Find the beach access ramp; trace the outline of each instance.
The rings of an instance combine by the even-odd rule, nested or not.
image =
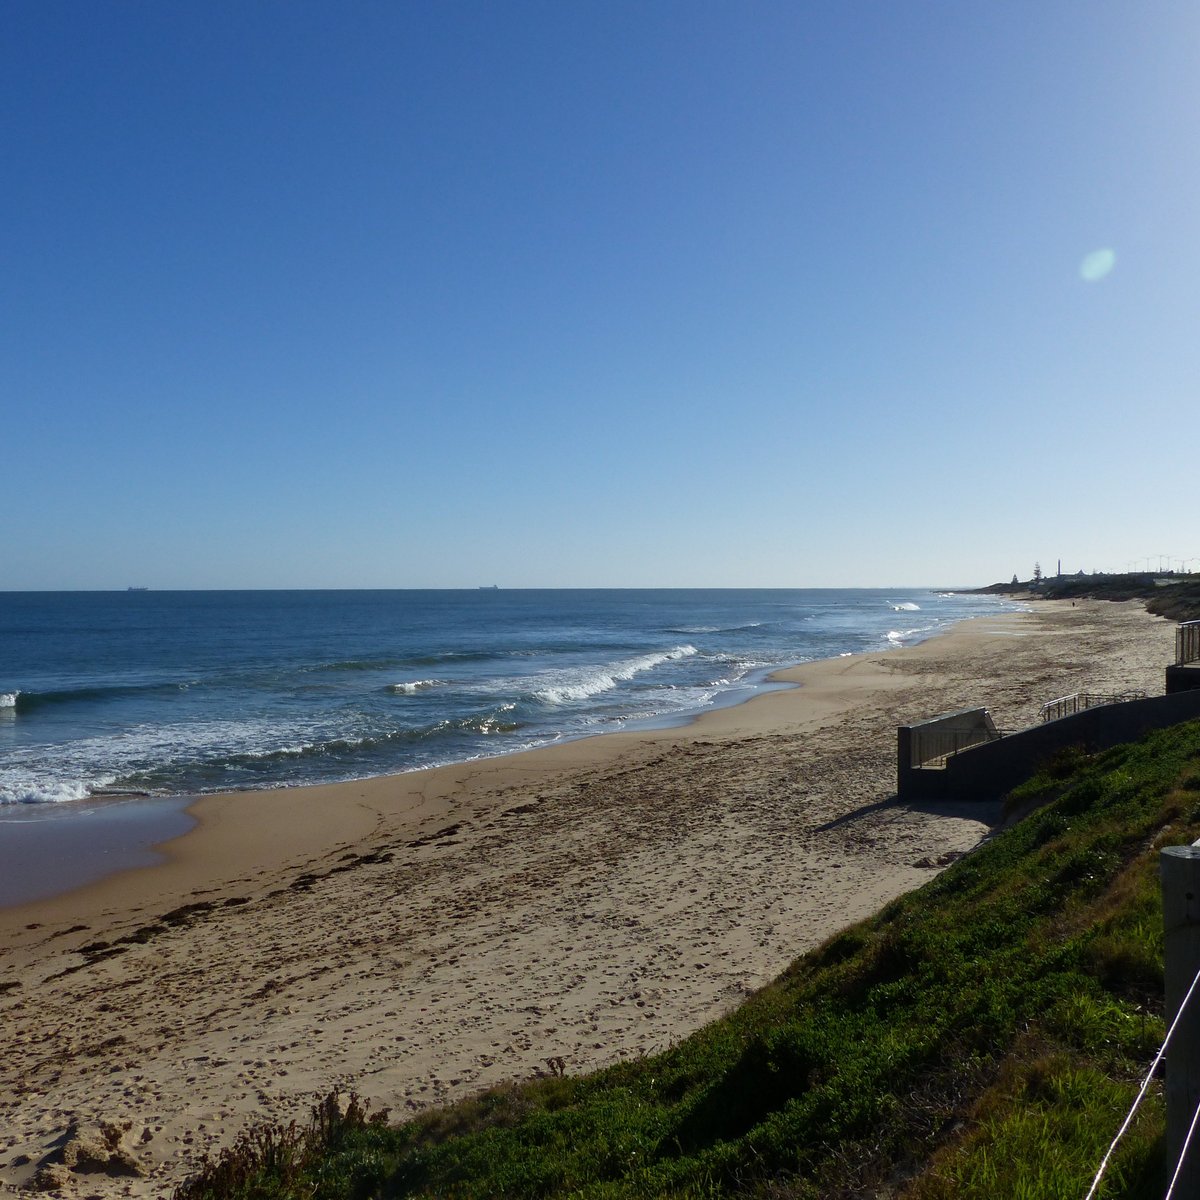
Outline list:
[[[897,729],[897,792],[900,800],[994,801],[1036,772],[1052,755],[1070,746],[1084,746],[1090,753],[1136,740],[1150,731],[1200,718],[1200,687],[1170,694],[1122,700],[1084,708],[1009,734],[997,729],[985,709],[965,710]]]
[[[1166,668],[1166,692],[1171,693],[1200,688],[1200,620],[1180,623],[1176,630],[1176,650],[1175,663]]]

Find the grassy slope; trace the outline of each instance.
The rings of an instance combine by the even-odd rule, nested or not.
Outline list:
[[[1016,803],[1049,802],[923,887],[806,956],[728,1017],[659,1055],[579,1078],[550,1078],[501,1089],[393,1128],[323,1106],[312,1131],[258,1131],[176,1194],[179,1200],[221,1197],[578,1196],[582,1197],[754,1195],[768,1197],[904,1196],[916,1200],[1082,1195],[1163,1034],[1158,847],[1193,840],[1200,832],[1200,723],[1090,758],[1078,753],[1059,760],[1015,794]],[[1119,1152],[1102,1196],[1162,1196],[1161,1097],[1153,1093]]]

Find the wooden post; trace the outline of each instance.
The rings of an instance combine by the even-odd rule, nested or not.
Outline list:
[[[1167,1028],[1172,1024],[1200,967],[1200,844],[1165,847],[1160,856],[1165,942],[1165,996]],[[1167,1173],[1174,1171],[1200,1098],[1200,989],[1198,985],[1166,1053]],[[1174,1194],[1183,1197],[1200,1197],[1200,1129],[1192,1142]]]

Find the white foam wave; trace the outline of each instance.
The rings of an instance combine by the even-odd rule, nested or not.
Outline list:
[[[898,604],[893,605],[893,610],[898,612],[903,611],[920,611],[920,607],[918,604],[911,602],[903,602]]]
[[[887,633],[886,638],[889,645],[893,647],[898,647],[912,644],[914,642],[922,640],[938,627],[936,623],[902,630],[892,630]]]
[[[151,772],[183,762],[213,762],[237,753],[274,750],[281,745],[293,745],[298,738],[314,742],[320,728],[316,723],[232,720],[182,722],[170,725],[141,724],[129,727],[118,737],[93,736],[56,748],[50,758],[45,746],[22,747],[7,753],[0,763],[0,804],[40,803],[82,799],[133,774]]]
[[[435,679],[424,679],[412,681],[399,682],[388,685],[386,690],[394,694],[412,695],[422,691],[441,686],[442,681]]]
[[[698,649],[689,644],[663,652],[646,655],[598,668],[584,668],[574,672],[557,672],[547,676],[548,684],[532,693],[535,699],[546,704],[560,704],[582,700],[615,688],[619,682],[627,681],[666,662],[677,660],[695,655]]]
[[[16,707],[19,691],[12,691],[14,692],[0,693],[0,709],[12,708]]]
[[[42,782],[28,781],[12,786],[0,786],[0,805],[58,803],[85,799],[92,795],[93,787],[78,779],[66,779]]]

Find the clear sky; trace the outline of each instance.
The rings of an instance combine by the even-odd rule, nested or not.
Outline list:
[[[1168,555],[1200,569],[1196,432],[1200,378],[1200,8],[1193,0],[747,2],[232,0],[5,0],[0,8],[0,424],[4,448],[0,589],[116,587],[809,586],[981,584],[1042,568],[1123,570]]]

